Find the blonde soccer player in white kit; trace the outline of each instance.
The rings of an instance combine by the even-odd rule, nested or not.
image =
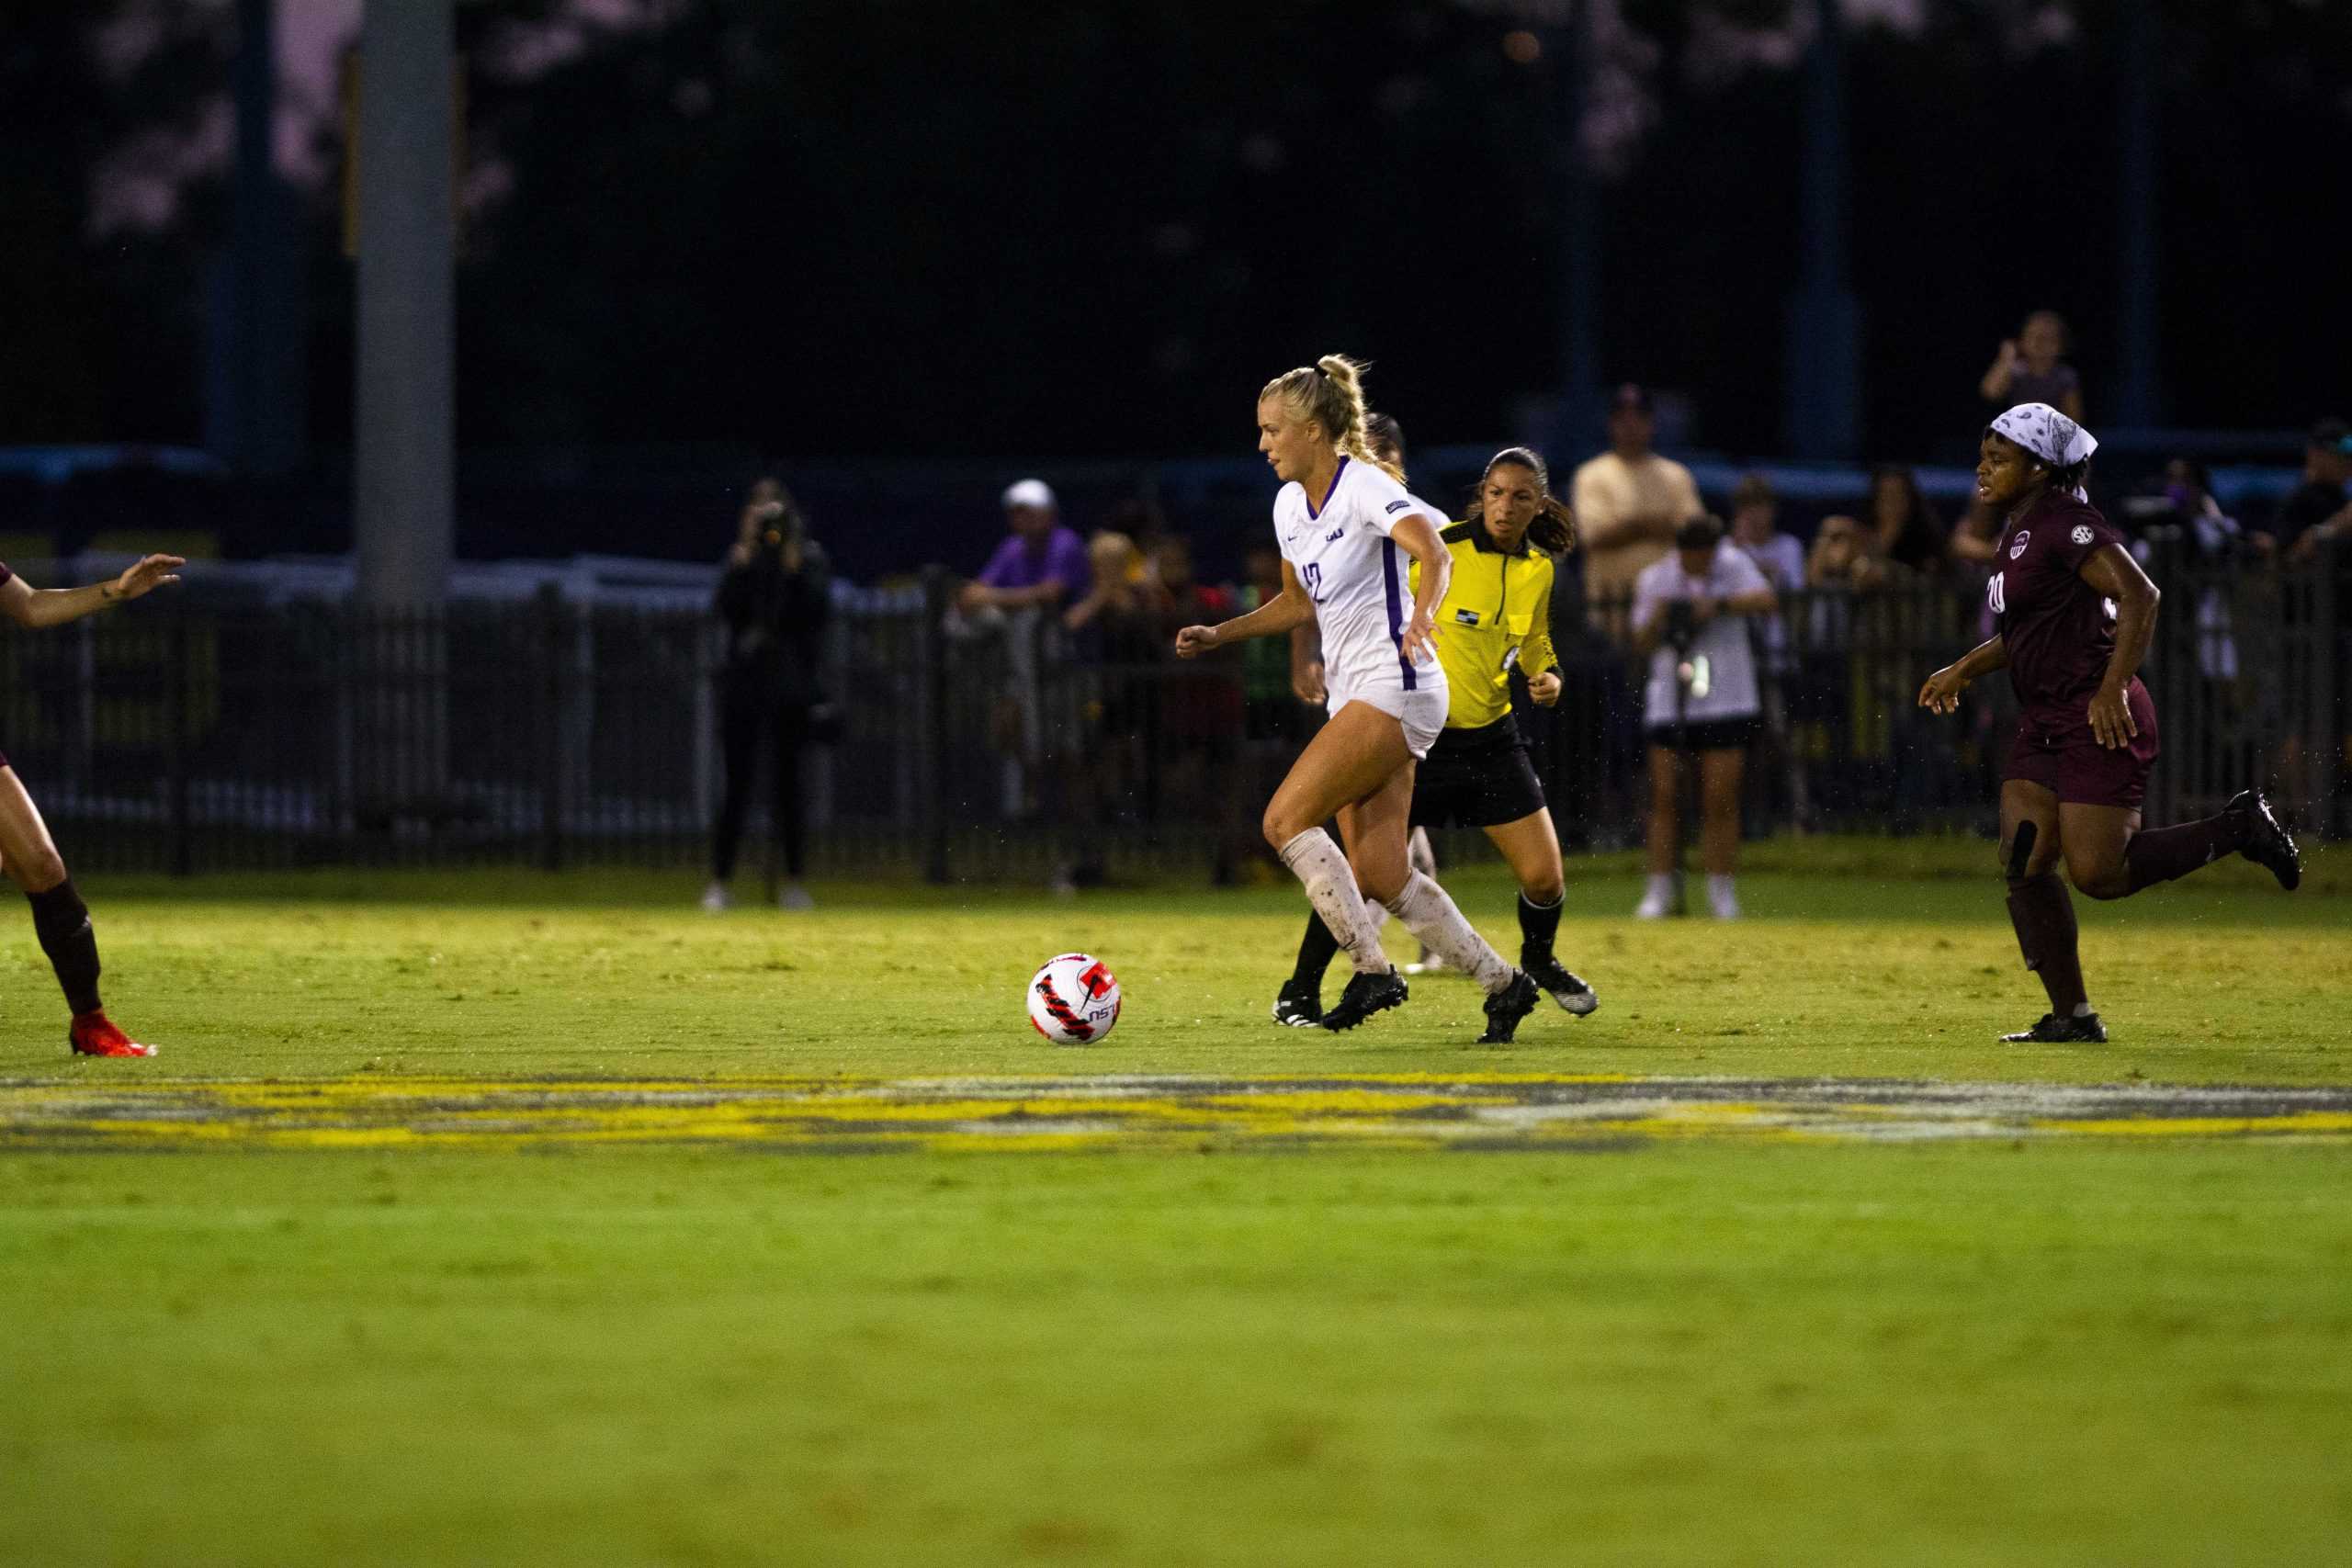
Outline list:
[[[1189,626],[1177,634],[1176,653],[1188,659],[1249,637],[1285,634],[1312,616],[1320,627],[1329,720],[1300,755],[1265,809],[1261,827],[1353,964],[1356,973],[1321,1025],[1342,1031],[1407,999],[1408,987],[1385,956],[1363,900],[1375,897],[1428,947],[1486,989],[1487,1043],[1507,1042],[1541,997],[1537,986],[1483,941],[1436,881],[1408,864],[1407,842],[1415,764],[1442,731],[1449,705],[1445,678],[1430,643],[1453,563],[1436,531],[1443,520],[1413,498],[1370,451],[1360,365],[1336,354],[1270,380],[1258,400],[1259,446],[1283,484],[1272,513],[1283,560],[1283,592],[1248,614],[1215,626]],[[1347,849],[1344,854],[1319,825],[1336,814]],[[1420,564],[1418,587],[1408,586],[1411,563]]]

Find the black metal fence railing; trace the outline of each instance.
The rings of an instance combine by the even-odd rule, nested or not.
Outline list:
[[[314,865],[690,864],[701,855],[719,780],[713,626],[695,612],[571,604],[554,597],[401,616],[319,602],[230,607],[164,598],[50,631],[0,636],[0,741],[77,866],[178,872]],[[845,719],[842,738],[808,759],[818,864],[946,876],[1091,879],[1151,867],[1231,877],[1267,874],[1256,821],[1273,786],[1321,718],[1290,694],[1286,650],[1274,639],[1186,664],[1166,656],[1175,613],[1103,617],[1075,636],[1050,618],[977,626],[950,612],[947,579],[934,571],[920,592],[849,595],[832,625],[827,680]],[[2013,713],[2001,678],[1979,682],[1957,715],[1937,717],[1913,704],[1921,679],[1987,633],[1980,583],[1939,578],[1794,593],[1752,637],[1770,721],[1750,759],[1747,806],[1751,829],[1982,830],[1989,827]],[[2145,676],[2159,699],[2164,750],[2147,809],[2153,822],[2207,813],[2248,782],[2268,782],[2302,831],[2346,833],[2347,551],[2305,565],[2196,558],[2158,539],[2149,567],[2166,594]],[[1565,687],[1557,707],[1520,712],[1566,840],[1596,847],[1634,841],[1642,807],[1642,671],[1621,645],[1624,605],[1561,597],[1554,615]]]

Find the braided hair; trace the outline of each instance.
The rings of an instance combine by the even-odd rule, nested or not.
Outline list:
[[[1572,508],[1550,491],[1548,467],[1540,454],[1526,446],[1514,446],[1498,451],[1487,462],[1465,511],[1466,519],[1484,526],[1484,483],[1498,467],[1514,466],[1528,468],[1534,478],[1540,503],[1538,513],[1528,526],[1528,541],[1550,555],[1563,555],[1575,550],[1577,541],[1576,521]]]

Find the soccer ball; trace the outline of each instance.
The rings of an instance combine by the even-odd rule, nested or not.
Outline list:
[[[1096,1043],[1108,1035],[1120,1016],[1122,998],[1118,981],[1102,963],[1088,953],[1073,953],[1053,957],[1038,969],[1029,983],[1027,1001],[1031,1021],[1040,1033],[1059,1044]]]

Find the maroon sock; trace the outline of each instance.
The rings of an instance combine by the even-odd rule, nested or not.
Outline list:
[[[78,1015],[100,1009],[98,987],[101,967],[94,932],[86,908],[69,878],[52,888],[28,895],[39,942],[50,960],[73,1012]]]
[[[2134,834],[2126,846],[2124,857],[2130,891],[2134,893],[2153,885],[2178,878],[2221,857],[2242,849],[2246,841],[2245,818],[2227,812],[2198,821]]]
[[[2037,974],[2044,987],[2053,1013],[2063,1018],[2073,1016],[2076,1007],[2086,1000],[2079,963],[2077,928],[2067,888],[2053,871],[2011,885],[2007,906],[2027,967]]]

